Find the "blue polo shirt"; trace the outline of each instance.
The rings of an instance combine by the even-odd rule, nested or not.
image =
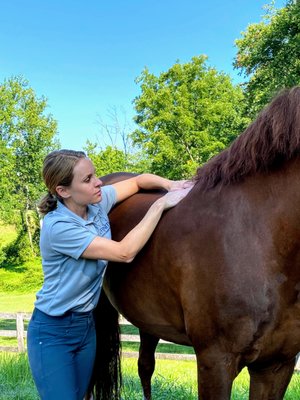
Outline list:
[[[107,264],[107,260],[94,260],[81,258],[80,256],[96,236],[111,238],[110,226],[107,214],[116,202],[116,193],[113,186],[104,186],[102,190],[102,200],[97,204],[88,206],[88,219],[84,220],[59,202],[57,208],[45,216],[41,232],[40,245],[44,278],[43,286],[36,296],[35,307],[49,315],[58,316],[68,311],[85,312],[94,309],[98,301]]]

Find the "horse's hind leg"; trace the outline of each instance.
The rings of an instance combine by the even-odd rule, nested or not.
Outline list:
[[[159,338],[151,335],[140,330],[140,343],[138,363],[138,371],[142,386],[144,396],[144,400],[151,400],[151,378],[155,368],[155,350],[159,340]]]
[[[261,366],[255,364],[248,366],[248,370],[250,375],[250,391],[249,400],[282,400],[291,378],[294,371],[295,359],[292,359],[284,363],[275,363],[267,367],[262,368]]]

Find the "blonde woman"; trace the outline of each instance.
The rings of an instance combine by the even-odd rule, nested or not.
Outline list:
[[[37,294],[33,315],[28,328],[28,355],[33,377],[42,400],[82,400],[87,390],[93,367],[96,343],[93,312],[99,298],[106,266],[108,261],[121,262],[130,262],[145,244],[154,230],[164,210],[174,206],[191,190],[191,184],[185,181],[173,181],[151,174],[143,174],[109,186],[102,187],[102,182],[95,174],[94,166],[84,152],[69,150],[59,150],[51,153],[44,159],[43,176],[48,192],[39,205],[40,211],[44,216],[40,242],[44,277],[43,287]],[[133,229],[120,242],[112,241],[107,213],[114,205],[143,189],[155,188],[167,189],[167,193],[153,204],[139,224]]]

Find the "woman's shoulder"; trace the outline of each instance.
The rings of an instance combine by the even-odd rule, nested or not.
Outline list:
[[[72,217],[72,214],[67,214],[59,212],[60,211],[56,209],[48,213],[44,218],[42,222],[42,230],[46,230],[51,231],[55,228],[55,230],[59,230],[70,229],[71,226],[75,226],[79,225],[78,219],[74,217]]]
[[[109,212],[112,207],[116,204],[117,196],[116,189],[111,185],[106,185],[108,186],[104,186],[101,188],[102,192],[102,200],[100,203],[100,205],[104,208],[106,212]]]

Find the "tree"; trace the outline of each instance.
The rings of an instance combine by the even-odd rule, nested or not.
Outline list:
[[[273,3],[266,7],[266,13],[261,22],[249,25],[246,31],[242,34],[242,38],[236,40],[237,54],[234,64],[235,67],[240,69],[242,74],[249,79],[244,86],[250,114],[253,118],[261,108],[270,101],[276,92],[283,88],[288,88],[300,84],[300,0],[296,1],[288,1],[285,7],[281,9],[275,9]]]
[[[47,104],[45,98],[38,99],[27,81],[21,77],[14,77],[4,81],[0,88],[0,166],[1,170],[0,185],[0,218],[6,222],[15,223],[20,231],[22,237],[25,232],[32,246],[33,234],[35,224],[36,204],[44,189],[41,177],[41,172],[43,160],[46,154],[58,145],[55,139],[57,125],[51,115],[44,115]]]
[[[148,161],[143,156],[143,155],[134,149],[130,135],[132,128],[123,110],[121,115],[119,110],[113,106],[108,111],[109,122],[103,122],[102,118],[99,118],[99,123],[101,131],[101,135],[96,142],[87,141],[84,149],[89,157],[93,162],[97,174],[101,176],[115,172],[129,172],[140,173],[148,170]]]
[[[135,120],[139,127],[132,133],[133,143],[139,146],[144,151],[151,162],[151,171],[170,178],[177,179],[190,176],[195,173],[197,167],[225,148],[244,128],[249,121],[243,117],[243,94],[241,88],[233,85],[228,75],[220,73],[206,65],[206,56],[193,57],[191,62],[185,64],[175,63],[168,71],[156,76],[145,69],[137,80],[140,85],[141,93],[134,101],[137,114]]]
[[[88,141],[84,149],[89,157],[92,161],[95,167],[95,169],[98,175],[101,176],[114,172],[119,171],[126,171],[127,167],[128,159],[125,152],[117,148],[117,146],[107,146],[103,149],[98,150],[98,144]]]

